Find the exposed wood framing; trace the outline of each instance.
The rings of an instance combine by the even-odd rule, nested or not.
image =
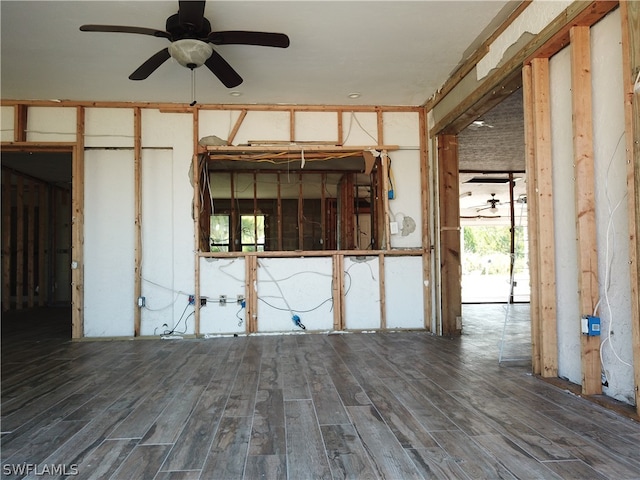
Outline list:
[[[84,333],[83,319],[84,219],[84,154],[85,108],[134,108],[134,171],[136,188],[135,225],[136,236],[135,253],[136,297],[142,294],[141,270],[142,246],[139,242],[142,232],[142,169],[141,108],[154,108],[169,112],[193,113],[194,131],[194,152],[205,152],[209,155],[225,154],[238,155],[243,152],[252,157],[259,151],[269,155],[282,150],[283,146],[203,147],[198,146],[198,116],[200,110],[218,110],[239,111],[239,115],[230,133],[228,143],[233,141],[249,111],[290,111],[290,136],[295,139],[295,112],[335,112],[338,117],[337,142],[303,142],[299,145],[287,145],[288,155],[299,157],[304,149],[305,158],[351,155],[362,155],[362,150],[374,148],[385,153],[399,149],[397,145],[342,146],[343,139],[344,115],[354,112],[371,112],[376,114],[378,135],[381,144],[384,133],[384,115],[385,111],[402,112],[419,112],[422,122],[426,113],[418,107],[394,107],[390,109],[374,106],[296,106],[212,105],[194,107],[171,104],[115,102],[27,101],[0,100],[1,105],[15,107],[16,112],[23,112],[22,119],[14,123],[23,133],[26,129],[26,116],[30,106],[72,107],[76,109],[76,143],[48,142],[27,142],[25,134],[22,138],[16,135],[13,142],[3,142],[3,149],[18,151],[37,149],[44,151],[66,151],[72,153],[72,253],[72,284],[73,338],[81,338]],[[259,257],[291,258],[303,256],[333,256],[335,263],[336,287],[340,297],[334,297],[336,326],[341,330],[345,328],[344,279],[344,256],[362,254],[362,250],[348,249],[338,251],[330,249],[321,251],[263,252],[248,255],[244,252],[231,252],[220,254],[200,250],[198,228],[196,224],[195,284],[195,292],[199,295],[200,262],[202,257],[229,256],[244,257],[247,262],[247,328],[249,333],[258,332],[256,286]],[[386,256],[425,256],[425,245],[418,249],[391,250],[387,220],[385,224],[387,231],[382,250],[367,250],[367,254],[378,255],[382,266]],[[43,190],[34,188],[23,204],[32,210],[40,209],[43,202],[49,202]],[[201,166],[196,154],[193,159],[194,169],[194,212],[198,209]],[[134,317],[134,337],[141,334],[141,316],[138,308]],[[26,232],[45,232],[43,215],[39,222]],[[24,279],[34,269],[25,261],[22,266]],[[195,333],[200,335],[200,318],[196,313]],[[428,218],[423,222],[424,238],[428,235]],[[421,149],[421,161],[426,164],[426,149]],[[384,278],[380,285],[384,310]],[[378,179],[388,179],[387,175],[377,170]],[[382,325],[386,324],[385,311],[381,310]],[[43,242],[50,248],[44,237],[39,235],[38,243]],[[47,270],[38,266],[39,278]],[[3,288],[3,305],[7,294]],[[385,190],[385,197],[388,209],[388,196]],[[3,194],[10,195],[10,187]],[[196,303],[196,311],[199,306],[199,297]],[[39,286],[44,283],[38,279]],[[27,237],[34,238],[32,233]]]
[[[289,138],[291,142],[294,142],[296,138],[295,127],[295,111],[296,110],[293,109],[289,110],[289,121],[290,127]]]
[[[16,180],[16,266],[16,290],[15,294],[16,302],[16,309],[21,310],[23,307],[24,279],[24,177],[18,176]]]
[[[134,114],[134,222],[135,236],[134,259],[134,297],[136,300],[142,296],[142,257],[143,253],[142,248],[142,161],[141,157],[142,153],[141,142],[141,111],[139,107],[135,107],[133,112]],[[134,336],[140,336],[141,320],[141,316],[142,310],[136,305],[132,306],[134,309]]]
[[[438,167],[440,199],[439,205],[440,211],[441,289],[442,334],[446,336],[457,335],[461,333],[460,319],[462,315],[461,284],[461,257],[460,234],[459,201],[459,170],[457,137],[453,135],[438,135]]]
[[[422,110],[419,114],[420,160],[421,195],[422,229],[422,241],[423,253],[422,257],[423,293],[423,309],[424,327],[427,331],[431,331],[432,326],[431,317],[432,312],[431,297],[431,291],[432,287],[431,278],[431,265],[432,253],[430,232],[431,218],[429,187],[429,179],[430,175],[428,159],[428,139],[427,130],[426,111]]]
[[[235,137],[241,126],[243,121],[246,116],[248,111],[247,109],[242,109],[244,110],[241,110],[240,114],[234,125],[234,126],[229,134],[227,141],[228,145],[232,145],[232,144],[235,139]]]
[[[382,181],[382,196],[384,209],[383,238],[379,247],[387,250],[391,250],[390,231],[389,187],[390,189],[389,180],[389,158],[386,151],[383,151],[380,162]]]
[[[322,241],[323,249],[326,249],[327,227],[327,215],[326,192],[326,173],[321,173],[321,207],[320,218],[322,219],[321,224],[321,237]],[[279,215],[278,222],[281,223],[281,218]],[[278,189],[280,186],[278,184]],[[280,212],[277,213],[280,215]]]
[[[28,106],[23,104],[15,105],[14,112],[14,141],[19,142],[27,142],[27,133],[28,111]]]
[[[297,216],[298,228],[298,249],[303,251],[304,247],[304,215],[303,182],[303,178],[302,173],[299,173],[298,178],[299,183],[298,200]],[[254,192],[254,201],[256,197]]]
[[[202,176],[202,170],[204,162],[200,162],[200,155],[194,153],[192,159],[192,164],[193,204],[194,238],[194,248],[196,253],[194,258],[195,262],[194,269],[195,280],[194,291],[194,332],[197,336],[200,332],[200,261],[199,254],[202,250],[200,243],[201,234],[200,229],[200,217],[198,213],[200,210],[200,180]]]
[[[591,93],[590,26],[573,27],[570,32],[571,50],[574,160],[576,207],[578,267],[578,278],[581,314],[586,315],[593,314],[599,298],[598,275],[598,258],[595,210],[595,192],[593,141],[592,102]],[[601,371],[599,354],[600,338],[596,336],[581,335],[582,385],[583,394],[592,395],[601,393]],[[582,328],[577,324],[576,329]]]
[[[611,1],[607,0],[598,0],[590,2],[575,2],[542,32],[553,33],[550,37],[545,36],[545,42],[523,63],[529,63],[532,58],[549,58],[567,46],[570,42],[570,32],[573,27],[580,26],[590,27],[619,5],[619,1],[615,0]]]
[[[249,333],[254,333],[258,331],[258,294],[257,290],[258,274],[258,257],[255,255],[248,255],[245,260],[247,263],[246,278],[246,316],[249,329]]]
[[[623,69],[625,116],[625,134],[626,138],[628,207],[630,242],[629,259],[631,298],[632,349],[633,353],[635,396],[636,413],[640,415],[640,261],[640,93],[634,93],[634,84],[640,71],[640,2],[621,2]]]
[[[27,242],[26,246],[27,250],[27,307],[34,307],[34,302],[36,286],[34,277],[35,273],[34,268],[35,246],[36,242],[35,235],[35,205],[37,192],[37,188],[36,184],[32,182],[28,182],[27,188],[25,191],[25,198],[27,217]]]
[[[276,251],[254,252],[201,252],[199,256],[209,258],[241,258],[247,255],[256,255],[260,258],[289,258],[312,257],[328,257],[336,254],[340,254],[345,256],[378,255],[382,253],[386,256],[421,256],[423,252],[422,248],[416,248],[414,249],[382,250],[362,250],[358,249],[348,250],[330,250]]]
[[[47,198],[50,189],[42,183],[39,187],[38,199],[39,205],[39,213],[38,218],[39,224],[38,231],[39,241],[38,249],[39,253],[38,274],[38,282],[39,290],[38,305],[43,307],[46,303],[49,289],[49,284],[46,272],[46,257],[45,253],[47,249],[47,239],[51,236],[48,231],[47,224]]]
[[[340,223],[341,231],[339,249],[355,249],[354,216],[354,175],[351,173],[346,173],[341,179],[338,186],[340,189],[341,198],[344,204],[343,210],[343,214],[340,219]]]
[[[379,276],[379,285],[380,307],[380,329],[385,330],[387,329],[386,308],[386,300],[385,277],[385,258],[383,254],[378,254]]]
[[[343,330],[345,326],[344,321],[345,317],[344,290],[344,255],[336,253],[332,257],[333,276],[332,285],[333,318],[333,327],[335,331],[339,331]]]
[[[552,175],[551,132],[549,88],[549,60],[544,58],[532,60],[532,74],[535,152],[535,164],[537,219],[538,259],[540,311],[541,321],[540,327],[541,375],[545,377],[558,377],[558,357],[556,315],[555,258]]]
[[[4,168],[2,170],[2,311],[6,311],[10,309],[11,301],[10,287],[11,287],[11,221],[12,173]]]
[[[277,173],[277,223],[277,232],[278,250],[282,250],[283,246],[283,226],[282,217],[283,213],[282,209],[281,182],[280,173]]]
[[[71,273],[72,283],[72,338],[76,339],[84,337],[84,189],[85,161],[84,155],[85,147],[85,108],[77,107],[76,123],[76,142],[72,157],[72,256],[72,269]]]

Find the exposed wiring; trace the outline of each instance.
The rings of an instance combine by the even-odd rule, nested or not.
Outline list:
[[[187,304],[174,328],[170,330],[165,330],[162,334],[163,336],[167,335],[171,335],[175,333],[181,334],[185,334],[188,328],[187,322],[188,318],[195,314],[195,309],[188,315],[186,317],[184,316],[189,306],[194,305],[191,303],[187,303]],[[184,331],[180,331],[176,332],[176,330],[184,318],[184,325],[185,323]]]
[[[605,252],[605,277],[602,289],[603,293],[594,308],[593,316],[597,316],[598,311],[603,300],[609,316],[609,323],[606,337],[600,342],[599,353],[602,371],[607,384],[609,383],[608,375],[604,360],[603,352],[605,344],[609,344],[610,349],[616,359],[625,366],[632,367],[632,365],[621,358],[618,354],[611,341],[611,336],[613,332],[614,316],[609,297],[609,290],[611,286],[612,271],[615,254],[615,231],[613,224],[614,216],[616,212],[628,195],[626,191],[612,209],[611,207],[612,203],[609,193],[609,185],[608,183],[609,173],[621,142],[625,135],[623,131],[617,142],[606,169],[605,193],[609,215],[605,237],[606,241]]]
[[[376,145],[379,141],[369,133],[360,123],[357,118],[355,114],[356,113],[352,111],[350,116],[350,120],[348,129],[347,134],[344,138],[343,140],[343,144],[346,143],[346,142],[350,135],[352,130],[352,125],[354,120],[364,133],[366,133],[373,141]]]
[[[365,256],[363,259],[359,259],[359,257],[356,257],[356,258],[350,266],[346,269],[345,268],[345,273],[349,273],[347,272],[356,265],[359,264],[364,264],[368,267],[373,281],[377,281],[373,272],[373,270],[370,264],[368,262],[374,259],[372,258],[367,259]]]

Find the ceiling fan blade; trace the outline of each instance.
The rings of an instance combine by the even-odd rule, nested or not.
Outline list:
[[[87,25],[82,25],[80,28],[81,31],[94,32],[105,32],[124,33],[141,34],[170,39],[170,35],[168,32],[149,28],[125,26],[107,25],[99,25],[89,24]]]
[[[180,24],[185,27],[192,27],[194,31],[200,31],[203,24],[205,5],[205,1],[179,1],[179,10],[178,15]]]
[[[143,80],[145,79],[167,60],[171,57],[167,47],[152,56],[147,60],[130,75],[128,79],[135,80]]]
[[[209,33],[208,41],[216,45],[234,44],[253,45],[286,48],[290,45],[290,40],[286,34],[265,32],[245,31],[221,31]]]
[[[233,88],[241,84],[243,80],[235,70],[214,50],[210,58],[206,60],[205,64],[210,71],[228,88]]]

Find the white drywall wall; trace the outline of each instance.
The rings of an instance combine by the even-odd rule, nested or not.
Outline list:
[[[389,221],[398,223],[398,233],[390,236],[391,248],[422,248],[422,211],[420,167],[420,156],[418,151],[406,150],[400,150],[388,153],[391,161],[394,194],[394,198],[389,200]]]
[[[399,149],[388,152],[391,168],[394,193],[394,198],[389,200],[390,220],[398,223],[399,233],[391,235],[391,248],[422,248],[422,216],[421,187],[420,164],[420,142],[419,117],[416,112],[384,112],[383,117],[383,143],[389,145],[398,145]]]
[[[143,149],[141,158],[142,204],[141,225],[142,241],[142,260],[141,264],[142,294],[145,298],[145,306],[141,311],[141,335],[159,335],[164,332],[173,330],[184,331],[184,320],[177,326],[177,322],[181,320],[174,310],[179,309],[182,313],[188,302],[187,294],[176,291],[175,279],[173,212],[174,207],[173,192],[173,174],[172,167],[173,153],[171,149]]]
[[[343,145],[348,146],[363,146],[376,145],[380,143],[378,138],[377,129],[377,114],[374,112],[350,112],[346,111],[342,113]]]
[[[9,142],[14,141],[14,107],[10,106],[2,106],[0,109],[0,141],[5,142]]]
[[[195,247],[193,214],[192,210],[193,192],[190,173],[193,156],[193,115],[177,113],[163,113],[155,109],[143,109],[141,117],[142,129],[142,148],[170,148],[172,152],[171,169],[170,168],[171,182],[172,211],[165,216],[171,217],[173,248],[172,252],[173,272],[173,289],[177,292],[183,292],[180,299],[173,306],[173,317],[176,322],[180,319],[184,310],[184,294],[193,294],[195,287],[195,268],[194,251]],[[195,333],[193,321],[189,321],[185,334]],[[143,239],[144,243],[154,240],[152,239]],[[170,195],[165,190],[163,195]]]
[[[384,261],[385,289],[386,322],[387,328],[419,329],[424,328],[424,308],[423,287],[422,256],[410,257],[399,257],[387,256]]]
[[[238,131],[235,139],[233,143],[236,145],[249,143],[251,141],[261,141],[265,140],[280,141],[290,141],[290,114],[286,111],[249,111],[245,117]]]
[[[30,107],[27,122],[27,141],[34,142],[76,142],[76,127],[77,109],[74,107]]]
[[[199,111],[198,124],[199,129],[198,134],[198,139],[208,136],[216,136],[223,140],[228,140],[229,135],[241,113],[239,110],[203,110]],[[235,144],[235,139],[233,143]]]
[[[337,135],[338,129],[338,114],[335,112],[295,112],[295,141],[313,141],[317,142],[322,141],[338,143],[338,139]]]
[[[85,147],[134,147],[134,110],[131,108],[87,108],[85,111]]]
[[[134,332],[133,318],[135,301],[134,294],[134,195],[133,150],[89,150],[85,152],[84,209],[84,336],[91,337],[131,336]]]
[[[238,295],[245,296],[245,258],[200,258],[200,297],[207,297],[207,306],[200,308],[200,332],[205,335],[214,334],[245,333],[247,324],[246,309],[237,303]],[[219,301],[221,295],[225,295],[227,299],[226,304],[221,305]]]
[[[582,383],[581,374],[580,318],[582,314],[579,309],[578,266],[574,173],[570,52],[569,48],[565,48],[550,59],[550,89],[553,192],[554,238],[555,246],[556,288],[556,313],[558,344],[558,368],[559,376],[578,384]]]
[[[608,384],[603,389],[606,394],[628,403],[634,403],[634,384],[632,362],[631,294],[629,272],[629,237],[626,181],[627,173],[624,128],[624,98],[621,66],[623,61],[620,43],[620,11],[617,9],[591,28],[593,100],[595,177],[599,180],[595,184],[600,303],[598,312],[602,322],[602,361]]]
[[[317,258],[262,258],[258,260],[257,284],[258,304],[258,332],[275,332],[302,331],[292,322],[292,316],[297,314],[308,331],[327,331],[333,329],[332,296],[332,257],[321,257]]]
[[[380,288],[379,261],[377,256],[344,257],[344,283],[345,295],[344,299],[345,309],[345,329],[361,330],[380,329]]]

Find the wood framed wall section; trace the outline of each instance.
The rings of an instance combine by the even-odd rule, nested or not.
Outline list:
[[[16,285],[27,285],[27,293],[24,297],[22,288],[16,289],[15,308],[19,309],[45,305],[48,288],[44,253],[48,247],[45,241],[48,237],[46,211],[54,206],[49,197],[50,193],[59,189],[51,189],[45,182],[18,172],[13,173],[3,168],[2,200],[3,204],[3,233],[2,308],[5,312],[12,304],[10,294],[10,270],[16,267]],[[82,220],[82,208],[77,208],[79,202],[77,189],[82,188],[83,180],[77,181],[76,172],[81,169],[82,159],[75,144],[64,142],[59,143],[37,142],[9,142],[2,145],[3,152],[69,153],[72,157],[72,187],[71,191],[72,211],[72,224],[71,228],[72,242],[72,259],[79,268],[72,268],[71,276],[72,286],[71,294],[72,310],[72,337],[77,338],[82,336],[81,298],[77,298],[78,285],[82,284],[81,256],[75,255],[77,250],[81,251],[82,239],[80,224]],[[15,266],[11,264],[11,209],[12,176],[16,181],[16,238],[17,260]],[[38,251],[37,277],[34,252]],[[36,285],[40,290],[37,300],[35,296]],[[37,207],[39,211],[37,225],[35,211]],[[29,253],[25,263],[24,258],[25,252]],[[24,213],[26,207],[27,211],[26,219]],[[38,234],[36,239],[36,227]]]
[[[525,140],[525,156],[527,176],[527,200],[528,222],[529,261],[530,279],[530,311],[532,355],[532,372],[539,376],[542,370],[540,330],[541,326],[539,285],[540,285],[539,275],[540,269],[539,264],[538,225],[538,205],[536,192],[537,188],[537,181],[535,157],[535,118],[533,109],[534,101],[532,70],[531,65],[524,65],[523,70],[523,96]]]
[[[72,338],[77,339],[84,337],[84,188],[85,166],[84,154],[85,148],[85,108],[78,105],[76,120],[77,124],[76,131],[76,142],[73,149],[72,172],[72,252],[71,260],[72,304]]]
[[[636,414],[640,415],[640,261],[640,93],[634,93],[635,83],[640,71],[640,2],[620,2],[621,13],[623,68],[623,86],[625,94],[624,102],[625,108],[625,127],[627,162],[628,215],[630,236],[629,243],[629,257],[631,296],[632,328],[632,336]]]
[[[134,185],[134,229],[135,233],[134,260],[134,297],[137,301],[142,295],[142,258],[143,254],[142,235],[142,167],[141,126],[141,109],[135,106],[134,111]],[[134,336],[140,336],[142,309],[141,308],[134,309]]]
[[[11,285],[11,201],[12,179],[9,173],[3,170],[2,179],[2,271],[2,312],[6,311],[10,309],[11,301],[10,289]]]
[[[400,111],[415,112],[419,114],[420,132],[425,134],[420,137],[420,155],[421,175],[428,174],[426,124],[426,113],[423,108],[411,107],[392,107],[388,109],[376,106],[355,108],[351,107],[305,106],[293,108],[282,106],[256,106],[207,105],[199,107],[201,110],[222,109],[240,110],[240,114],[233,127],[227,142],[231,143],[240,128],[245,117],[250,111],[286,111],[290,114],[289,129],[291,138],[290,145],[276,146],[257,146],[253,145],[237,147],[230,146],[198,147],[200,153],[224,152],[231,153],[235,151],[245,154],[253,152],[274,153],[288,152],[294,156],[304,149],[305,156],[333,152],[363,151],[373,146],[341,146],[342,140],[343,117],[346,113],[357,112],[376,112],[378,144],[373,147],[383,152],[380,163],[382,169],[384,210],[385,217],[384,228],[384,238],[380,250],[301,251],[289,252],[205,252],[198,246],[197,257],[244,257],[249,264],[245,272],[249,276],[246,286],[247,307],[246,316],[252,320],[247,322],[247,333],[257,332],[257,293],[253,292],[257,279],[257,259],[261,257],[273,257],[290,258],[302,256],[332,256],[334,275],[333,299],[334,303],[334,330],[344,330],[345,305],[341,298],[344,293],[344,257],[350,255],[378,255],[380,272],[379,288],[380,300],[380,329],[386,329],[384,270],[384,258],[388,255],[421,255],[423,259],[423,272],[428,272],[424,279],[424,297],[425,325],[430,331],[430,321],[431,299],[428,273],[431,269],[430,244],[424,244],[424,240],[429,238],[430,217],[423,207],[428,204],[427,193],[428,179],[421,179],[421,185],[423,213],[423,246],[419,249],[404,251],[392,251],[390,244],[388,190],[388,162],[386,152],[399,148],[394,145],[384,145],[383,139],[384,115],[386,111],[396,112]],[[338,117],[337,128],[338,132],[336,145],[312,144],[295,145],[295,114],[299,112],[335,110]],[[251,311],[249,298],[256,294],[255,309]],[[278,224],[278,241],[281,246],[282,240],[282,226]],[[196,301],[196,319],[199,318],[200,302]],[[196,298],[199,298],[199,284],[196,283]],[[251,268],[251,263],[255,257],[256,268]],[[200,236],[199,228],[196,224],[196,237]],[[280,210],[280,198],[277,206]],[[200,333],[197,327],[196,334]]]
[[[534,222],[536,226],[537,246],[536,264],[538,284],[539,326],[539,342],[541,362],[541,377],[558,377],[558,354],[556,316],[555,258],[552,170],[551,141],[551,119],[549,99],[549,60],[545,58],[537,58],[531,62],[533,103],[531,107],[533,114],[533,141],[534,159],[533,170],[535,178],[535,209],[537,216]]]
[[[203,110],[240,110],[240,114],[230,133],[229,142],[233,139],[239,130],[246,115],[251,111],[289,111],[293,118],[296,112],[335,112],[337,116],[337,145],[343,142],[343,117],[345,113],[376,112],[378,135],[381,136],[384,124],[383,117],[385,112],[418,112],[422,131],[426,131],[426,112],[420,107],[338,106],[300,106],[296,107],[273,105],[258,106],[254,105],[203,105],[193,106],[157,103],[99,102],[82,102],[68,101],[54,102],[42,100],[22,101],[1,100],[1,105],[14,107],[14,134],[16,141],[3,143],[2,148],[6,150],[23,151],[38,149],[54,151],[70,151],[73,157],[72,174],[73,181],[72,194],[72,337],[80,339],[83,335],[83,300],[84,278],[83,274],[84,216],[84,154],[85,108],[134,108],[134,155],[136,182],[135,205],[136,237],[135,256],[136,274],[135,287],[139,297],[141,292],[141,281],[139,268],[142,256],[141,246],[138,242],[141,235],[142,222],[141,187],[141,110],[147,108],[157,109],[164,113],[190,113],[194,115],[194,209],[200,198],[196,194],[200,179],[198,173],[200,166],[197,153],[204,153],[197,143],[198,111]],[[28,110],[30,106],[39,107],[74,107],[77,112],[76,129],[77,139],[76,143],[60,142],[26,142],[26,129]],[[320,254],[336,256],[335,266],[344,269],[344,256],[362,254],[383,256],[409,256],[422,255],[425,273],[430,271],[430,255],[424,255],[430,248],[429,244],[417,249],[393,251],[389,243],[389,228],[387,223],[385,245],[382,250],[355,250],[325,251]],[[426,138],[420,138],[420,158],[422,173],[426,173],[427,157],[428,152]],[[195,296],[199,295],[199,258],[208,254],[201,251],[198,243],[194,270],[196,274]],[[319,252],[296,252],[294,256],[284,252],[278,252],[274,255],[265,252],[260,255],[281,257],[300,256],[316,256]],[[430,288],[425,285],[425,326],[430,314]],[[140,334],[140,311],[135,305],[134,332],[136,336]],[[336,324],[344,328],[344,303],[340,302]],[[428,238],[429,218],[425,212],[423,219],[423,239]],[[255,287],[247,283],[247,314],[250,314],[251,304],[249,292]],[[257,331],[257,316],[246,325],[250,331]],[[423,197],[420,205],[427,205],[426,181],[421,188]],[[248,270],[254,280],[257,273],[257,259],[254,268]],[[377,145],[381,150],[394,150],[397,146]],[[257,299],[254,295],[252,316],[257,313]],[[196,301],[195,317],[199,319],[199,301]],[[363,149],[371,146],[351,146],[344,149]],[[295,136],[295,124],[292,118],[290,131]],[[344,279],[342,279],[342,294],[344,289]],[[253,253],[246,258],[257,257]],[[196,320],[196,332],[200,331]],[[383,314],[383,325],[387,321]],[[199,229],[197,223],[194,228]]]
[[[571,76],[572,87],[573,129],[575,188],[578,264],[578,279],[581,315],[591,315],[595,310],[599,297],[598,274],[598,256],[596,232],[593,133],[591,85],[591,67],[590,26],[577,26],[570,29]],[[600,355],[599,356],[600,337],[596,336],[581,335],[582,392],[587,395],[602,394]]]
[[[438,182],[439,187],[440,235],[441,304],[442,334],[448,336],[461,334],[462,327],[461,322],[462,311],[461,288],[461,252],[459,202],[459,172],[457,135],[438,135],[437,140]]]
[[[552,213],[552,206],[548,200],[550,193],[540,193],[551,186],[546,184],[540,172],[549,170],[549,165],[542,164],[551,155],[545,134],[550,135],[544,97],[548,82],[548,59],[570,43],[578,27],[587,29],[619,5],[617,1],[593,1],[589,2],[575,2],[501,66],[496,69],[453,109],[433,125],[428,135],[436,137],[444,133],[456,134],[464,128],[478,115],[487,111],[499,102],[504,95],[510,93],[521,77],[524,86],[527,171],[529,178],[530,267],[532,287],[532,356],[534,373],[547,377],[557,376],[557,335],[555,325],[555,291],[548,272],[552,267],[549,263],[554,251],[553,246],[542,243],[549,237],[549,217]],[[638,44],[638,5],[633,2],[619,2],[624,4],[623,27],[628,57],[637,75],[639,61]],[[592,341],[582,339],[583,371],[587,372],[583,382],[584,393],[601,391],[599,371],[598,352],[593,349]],[[433,109],[464,77],[453,76],[426,105],[427,110]],[[635,244],[635,262],[639,250],[637,237],[638,199],[634,198],[630,205],[630,224],[634,226]],[[629,144],[627,151],[638,150],[638,126],[627,120],[627,138],[636,138],[635,145]],[[634,307],[634,346],[640,344],[640,326],[637,315],[640,308],[636,303]],[[640,385],[640,355],[635,347],[636,385]],[[638,267],[632,273],[633,297],[637,303]],[[628,101],[628,117],[638,119],[637,106]],[[588,145],[581,136],[577,141],[582,155],[588,155]],[[461,67],[461,71],[472,72],[474,59],[482,58],[472,56],[467,66]],[[638,173],[632,167],[629,181],[637,187]],[[591,236],[589,222],[583,225],[582,236]],[[583,297],[584,307],[593,300],[590,292]],[[581,68],[577,66],[576,80],[587,83],[583,74],[577,75]],[[589,268],[585,281],[590,281],[593,273]],[[588,125],[578,126],[580,131],[588,130]],[[443,258],[445,246],[441,245],[440,250]],[[578,208],[588,209],[588,204]],[[507,22],[513,22],[514,15]],[[631,82],[627,88],[633,89]],[[520,14],[527,5],[523,5]]]

